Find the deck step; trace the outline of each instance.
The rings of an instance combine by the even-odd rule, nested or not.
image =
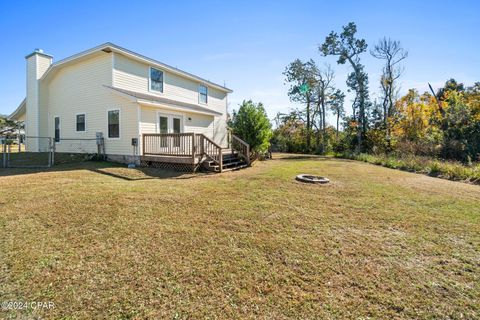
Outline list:
[[[244,168],[248,166],[244,159],[240,157],[237,152],[232,153],[230,152],[224,152],[222,155],[222,172],[238,170]],[[220,168],[219,164],[212,160],[207,160],[203,163],[205,163],[208,169],[215,172],[219,172]]]
[[[242,165],[229,168],[225,168],[221,171],[223,172],[234,171],[242,169],[248,167],[247,163]],[[213,170],[215,172],[219,172],[218,167],[217,165]]]
[[[224,162],[223,166],[224,170],[225,168],[234,167],[245,163],[242,161],[236,161],[234,162],[227,163],[225,164]]]
[[[242,165],[230,168],[223,169],[223,172],[234,171],[242,169],[247,167],[247,164],[244,164]]]

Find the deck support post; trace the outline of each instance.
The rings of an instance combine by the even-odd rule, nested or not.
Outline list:
[[[56,147],[56,143],[54,139],[51,139],[52,145],[52,165],[56,164],[55,163],[55,159]],[[103,137],[102,140],[103,142]],[[107,159],[102,159],[105,160]],[[103,145],[104,147],[104,144]]]
[[[218,148],[219,158],[219,172],[221,173],[223,170],[223,153],[221,148]]]
[[[7,153],[6,144],[6,140],[2,140],[2,147],[3,151],[2,153],[3,157],[2,161],[3,165],[3,168],[6,168],[7,166]]]
[[[192,152],[192,171],[195,172],[196,166],[195,162],[196,156],[195,136],[195,133],[192,133],[192,144],[191,148]]]
[[[52,144],[52,139],[50,138],[48,138],[48,166],[49,168],[53,166],[53,158],[54,148]]]

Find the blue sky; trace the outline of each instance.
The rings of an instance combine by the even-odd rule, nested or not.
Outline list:
[[[476,1],[300,1],[205,1],[198,1],[43,1],[0,2],[0,22],[1,42],[0,59],[2,74],[0,78],[0,114],[8,114],[15,109],[25,95],[25,56],[35,48],[41,48],[57,60],[108,41],[153,58],[221,84],[225,83],[235,91],[228,100],[234,109],[244,98],[264,102],[269,116],[273,117],[277,111],[285,112],[294,105],[288,99],[282,73],[286,65],[297,57],[303,59],[314,58],[319,64],[330,63],[336,72],[335,84],[345,90],[345,79],[350,69],[345,66],[337,66],[334,59],[321,57],[317,48],[331,30],[339,31],[343,25],[351,21],[356,21],[360,37],[364,37],[371,48],[383,35],[399,41],[410,52],[405,64],[405,72],[401,80],[403,91],[415,87],[424,92],[428,81],[436,88],[452,77],[469,85],[480,80],[480,41],[478,32],[480,23],[480,4]],[[378,96],[378,80],[381,64],[367,53],[362,57],[370,76],[370,86],[373,97]],[[350,100],[346,100],[346,106],[349,111]]]

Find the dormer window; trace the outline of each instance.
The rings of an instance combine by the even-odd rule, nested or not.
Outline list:
[[[206,104],[208,103],[208,88],[204,85],[200,85],[199,88],[199,103]]]
[[[163,71],[154,68],[150,68],[150,91],[160,92],[163,93],[163,79],[164,75]]]

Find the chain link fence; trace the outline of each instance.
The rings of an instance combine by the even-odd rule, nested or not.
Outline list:
[[[6,151],[7,153],[6,146],[6,141],[7,137],[5,136],[0,136],[0,168],[5,168],[6,166]]]
[[[7,138],[2,139],[2,159],[3,167],[8,168],[26,168],[33,167],[31,168],[51,167],[53,160],[53,139],[48,137],[33,137],[27,136],[22,139],[15,139],[15,140]]]
[[[76,139],[63,138],[57,141],[49,137],[33,137],[27,136],[22,139],[14,140],[7,137],[0,137],[0,160],[1,162],[0,167],[7,168],[47,168],[57,164],[61,164],[93,160],[105,160],[105,149],[103,137],[94,138]]]
[[[81,139],[73,138],[62,138],[59,142],[55,142],[54,155],[54,159],[53,164],[60,164],[93,160],[105,160],[104,138],[85,138]]]

